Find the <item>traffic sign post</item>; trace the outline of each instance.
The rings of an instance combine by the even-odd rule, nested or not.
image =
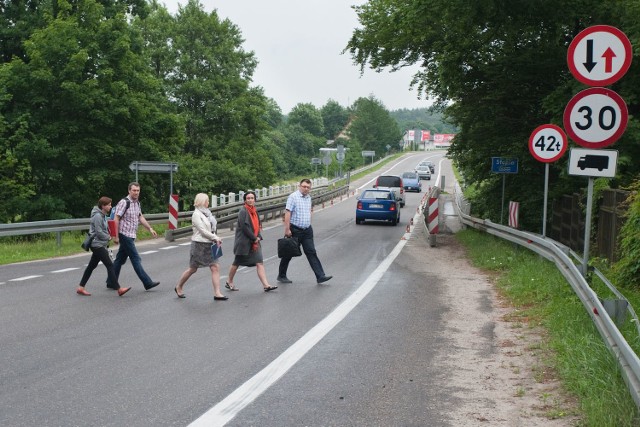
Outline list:
[[[549,171],[549,163],[558,160],[565,152],[567,148],[567,137],[560,127],[552,124],[546,124],[538,127],[533,131],[529,139],[529,151],[537,160],[545,163],[544,199],[543,202],[543,213],[542,236],[546,238],[547,209],[548,199]]]
[[[567,52],[567,60],[570,71],[577,80],[589,86],[606,86],[612,84],[621,78],[629,69],[632,58],[632,46],[627,36],[617,28],[606,25],[596,25],[581,31],[572,41]]]
[[[632,46],[627,36],[617,28],[605,25],[595,25],[580,32],[571,42],[567,54],[567,60],[570,71],[577,80],[589,86],[606,86],[618,81],[629,69],[632,58]],[[577,94],[570,101],[564,111],[563,122],[567,134],[578,144],[586,148],[597,149],[610,145],[617,141],[625,131],[628,120],[628,110],[625,102],[616,92],[600,87],[592,87]],[[617,151],[614,156],[609,149],[596,152],[589,150],[572,149],[569,162],[569,173],[573,175],[584,175],[589,176],[587,196],[582,274],[586,277],[588,268],[594,176],[615,176],[615,168],[617,161]]]
[[[628,109],[623,99],[614,91],[604,88],[590,88],[580,92],[572,98],[565,108],[563,119],[565,129],[570,138],[583,147],[594,148],[602,148],[612,144],[620,138],[626,129],[628,118]]]

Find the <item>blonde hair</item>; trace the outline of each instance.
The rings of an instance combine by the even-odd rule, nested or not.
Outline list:
[[[199,193],[195,196],[194,205],[196,207],[203,207],[205,204],[205,202],[208,202],[209,198],[207,194],[205,193]]]

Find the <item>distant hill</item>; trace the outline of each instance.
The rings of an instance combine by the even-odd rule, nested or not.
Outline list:
[[[435,133],[456,133],[457,131],[456,127],[450,124],[445,122],[442,113],[430,111],[428,108],[421,108],[417,109],[403,109],[395,110],[390,112],[391,117],[395,119],[400,129],[403,130],[417,129],[430,130],[432,134]]]

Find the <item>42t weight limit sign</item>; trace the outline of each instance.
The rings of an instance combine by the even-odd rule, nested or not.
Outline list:
[[[591,148],[602,148],[614,143],[620,138],[626,129],[628,118],[628,111],[624,100],[614,91],[604,88],[590,88],[580,92],[571,99],[565,109],[563,119],[564,128],[571,139],[581,146]]]
[[[539,162],[549,163],[558,160],[565,152],[567,148],[567,137],[560,127],[552,124],[546,124],[538,127],[531,133],[529,140],[529,151]]]

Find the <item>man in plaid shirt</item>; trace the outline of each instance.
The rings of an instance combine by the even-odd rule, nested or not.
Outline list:
[[[122,265],[126,263],[126,259],[129,258],[136,274],[142,282],[146,290],[156,287],[160,282],[151,279],[142,266],[140,256],[135,245],[135,241],[139,224],[141,224],[152,234],[154,238],[157,237],[157,233],[150,225],[142,214],[139,201],[140,189],[140,184],[136,182],[131,182],[128,187],[128,196],[117,204],[115,208],[115,221],[117,233],[113,240],[115,244],[120,244],[120,248],[116,256],[114,263],[114,271],[117,278],[119,276]],[[107,287],[111,289],[117,289],[115,285],[107,281]]]

